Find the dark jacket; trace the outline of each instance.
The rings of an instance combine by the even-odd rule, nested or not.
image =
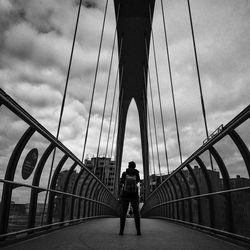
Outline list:
[[[122,187],[125,183],[126,174],[133,176],[134,174],[136,177],[136,183],[139,183],[140,181],[139,171],[137,169],[131,168],[127,168],[125,172],[122,173],[121,181],[120,182]],[[137,198],[139,197],[138,192],[136,193],[127,193],[127,192],[123,190],[121,193],[121,197],[128,198]]]

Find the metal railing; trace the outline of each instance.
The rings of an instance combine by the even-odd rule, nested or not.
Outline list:
[[[221,128],[219,132],[215,134],[205,143],[174,171],[169,175],[165,176],[164,182],[155,189],[150,195],[146,201],[141,211],[143,217],[158,217],[212,231],[212,232],[225,235],[249,242],[250,242],[250,157],[249,149],[250,143],[250,136],[249,132],[250,124],[250,105],[239,114],[225,126]],[[210,160],[212,156],[212,165]]]
[[[87,218],[94,218],[106,216],[117,216],[117,201],[113,195],[101,181],[67,148],[1,89],[0,90],[0,126],[1,150],[0,157],[1,161],[0,176],[0,193],[1,197],[0,212],[0,240],[5,241],[12,240],[21,235],[23,236],[65,225],[82,221]],[[55,153],[54,164],[52,165],[51,160],[54,152]],[[51,170],[51,179],[49,173]]]

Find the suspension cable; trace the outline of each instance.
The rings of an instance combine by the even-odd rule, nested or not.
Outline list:
[[[109,123],[109,126],[107,140],[105,152],[105,156],[104,154],[105,160],[107,156],[108,146],[110,134],[111,125],[113,114],[114,103],[116,94],[117,82],[119,67],[119,62],[118,65],[115,81],[115,87],[113,97],[111,112]],[[117,24],[119,19],[120,9],[120,2],[118,8],[118,13],[116,19],[116,24],[114,37],[113,42],[112,53],[111,58],[111,62],[109,72],[108,83],[110,79],[111,67],[113,58],[114,48],[117,32]],[[100,140],[99,138],[98,150],[97,153],[97,158],[99,154]],[[103,174],[102,179],[104,179],[104,185],[105,183],[105,173],[103,170]],[[108,168],[107,175],[108,177],[109,175],[109,170]],[[106,167],[106,164],[104,164],[104,171]],[[104,119],[104,115],[105,111],[104,109],[103,117]],[[122,48],[122,43],[123,39],[121,42],[121,46]],[[101,137],[101,133],[100,131],[100,135]],[[107,98],[106,96],[105,100]],[[121,51],[121,48],[120,49]],[[105,102],[106,104],[106,101]],[[98,161],[98,158],[97,159]]]
[[[105,153],[105,158],[107,157],[109,145],[109,142],[111,130],[112,121],[114,110],[114,105],[117,87],[118,79],[119,66],[118,65],[116,76],[115,83],[115,87],[113,96],[111,112],[109,124],[109,128],[108,133],[106,146]],[[116,115],[115,120],[115,129],[116,127],[117,117],[117,113]],[[109,178],[110,171],[108,171],[108,176]],[[112,152],[110,158],[112,159]]]
[[[165,16],[164,12],[163,1],[161,0],[161,7],[163,20],[164,30],[165,39],[167,56],[169,73],[170,83],[171,87],[172,99],[174,112],[176,131],[178,144],[179,152],[180,162],[182,165],[182,155],[181,144],[180,139],[178,122],[176,106],[175,99],[174,90],[173,86],[172,73],[170,59],[168,42],[166,26]]]
[[[153,144],[152,135],[152,131],[151,127],[152,128],[151,124],[151,120],[149,112],[149,108],[147,109],[148,111],[148,121],[149,133],[150,137],[151,151],[152,155],[153,169],[154,177],[155,175],[155,164],[154,153]]]
[[[144,97],[143,100],[144,106],[146,107],[147,113],[145,115],[145,119],[147,122],[147,128],[149,131],[150,137],[150,141],[152,156],[153,170],[154,178],[154,180],[156,176],[155,175],[155,165],[154,152],[153,148],[152,135],[151,126],[149,110],[147,98],[146,100],[144,96],[148,96],[147,95],[146,80],[145,67],[143,67],[144,78],[145,86],[145,95],[142,96]],[[150,171],[152,175],[152,173],[151,161],[150,159],[149,163]],[[147,118],[148,116],[148,120]]]
[[[150,73],[149,68],[148,71],[148,77],[150,89],[151,103],[153,118],[153,123],[155,135],[156,146],[157,152],[158,163],[160,179],[160,182],[162,182],[161,166],[160,163],[159,148],[157,135],[156,126],[156,122],[154,108],[154,104],[152,92],[152,87]],[[144,77],[146,80],[146,74],[144,69]],[[146,40],[145,41],[146,43]]]
[[[162,105],[160,90],[159,83],[159,78],[157,62],[156,56],[156,52],[154,38],[153,30],[152,25],[152,23],[151,8],[149,4],[149,8],[151,23],[151,33],[153,48],[154,61],[156,74],[156,78],[158,94],[159,101],[160,107],[161,122],[163,135],[164,144],[165,154],[167,166],[168,175],[169,173],[169,165],[167,149],[166,136],[164,126],[163,116]]]
[[[152,136],[151,121],[149,113],[149,109],[148,111],[148,126],[150,138],[151,151],[152,159],[153,171],[154,177],[154,181],[156,181],[155,166],[154,152],[153,145]],[[152,168],[151,171],[152,173]]]
[[[119,66],[119,62],[118,64],[117,71],[115,81],[115,87],[114,91],[112,104],[111,113],[109,124],[109,128],[108,133],[106,146],[105,153],[105,157],[106,159],[108,148],[109,139],[110,135],[111,125],[113,114],[114,104],[116,93],[118,78]],[[121,40],[120,50],[119,55],[120,53],[122,48],[123,42],[123,37]]]
[[[142,98],[144,109],[147,112],[143,112],[144,121],[145,121],[143,125],[144,125],[143,129],[145,132],[147,136],[146,138],[147,140],[147,145],[148,143],[148,117],[148,108],[147,91],[147,80],[145,76],[145,65],[143,65],[143,70],[144,82],[144,86],[143,91]],[[148,148],[148,162],[149,170],[148,175],[149,173],[148,179],[149,182],[147,186],[145,181],[144,189],[145,187],[145,189],[149,188],[149,193],[150,191],[150,174],[152,174],[152,169],[150,157],[149,150]],[[144,179],[146,180],[146,178],[144,175]],[[147,147],[149,147],[148,145]]]
[[[148,121],[149,128],[150,134],[150,140],[151,148],[152,156],[153,168],[153,172],[155,176],[155,166],[154,151],[153,147],[152,134],[152,129],[150,116],[149,116]],[[149,111],[148,114],[149,115]]]
[[[108,92],[110,83],[111,70],[113,61],[113,57],[115,44],[116,34],[116,30],[114,36],[113,41],[112,50],[111,54],[109,70],[108,74],[108,78],[107,83],[105,96],[104,105],[102,116],[101,126],[99,136],[99,138],[97,150],[97,156],[96,154],[97,160],[95,162],[94,169],[94,173],[96,173],[96,169],[98,165],[98,159],[100,147],[101,140],[103,127],[104,119],[106,108]]]
[[[113,133],[112,138],[111,151],[110,155],[111,153],[111,158],[112,158],[114,146],[115,133],[117,124],[118,116],[119,111],[118,113],[119,104],[118,106],[117,104],[116,110],[115,121]]]
[[[115,86],[113,96],[111,111],[111,113],[109,123],[109,128],[108,133],[106,146],[105,153],[105,157],[107,156],[109,141],[110,134],[111,128],[112,119],[113,117],[114,105],[116,94],[117,85],[118,79],[118,75],[120,62],[118,62],[117,73],[116,71]],[[115,34],[117,34],[117,25],[119,17],[120,11],[120,4],[119,2],[118,11],[118,12],[116,20],[116,25]],[[119,57],[120,59],[121,48],[120,49],[119,53]],[[122,47],[123,39],[121,41],[121,46],[119,47]]]
[[[162,182],[161,163],[160,165],[159,147],[157,135],[156,126],[156,121],[154,109],[154,104],[152,92],[152,84],[150,75],[150,71],[148,75],[149,79],[150,90],[151,100],[152,108],[153,118],[154,130],[155,134],[156,146],[157,151],[158,165],[160,177],[160,182]]]
[[[201,83],[200,74],[199,66],[197,53],[195,39],[194,31],[192,19],[192,15],[191,11],[190,2],[191,1],[187,0],[189,16],[191,29],[193,45],[195,57],[196,66],[198,81],[200,94],[200,98],[202,109],[203,116],[205,128],[206,135],[207,139],[209,136],[208,132],[208,128],[206,114],[205,106],[204,101],[202,87]],[[213,169],[213,163],[211,153],[209,154],[210,158],[210,160],[212,171]]]
[[[93,102],[95,90],[97,77],[97,72],[98,72],[100,56],[102,44],[104,31],[105,24],[107,11],[108,1],[109,0],[106,0],[106,2],[104,14],[102,29],[100,41],[98,53],[98,55],[96,67],[94,79],[93,87],[92,91],[91,100],[89,111],[89,115],[88,118],[86,131],[85,135],[84,144],[82,155],[82,161],[83,163],[85,152],[88,135],[90,119],[92,111]]]
[[[148,115],[148,127],[149,135],[150,143],[151,153],[152,163],[150,158],[150,163],[149,167],[150,167],[151,176],[154,176],[154,181],[155,179],[155,164],[154,153],[153,144],[152,137],[151,124],[150,120],[149,111],[147,111]],[[152,169],[152,167],[153,168],[153,172]],[[153,177],[152,180],[153,182]],[[153,167],[152,166],[153,164]]]
[[[109,127],[107,139],[105,153],[105,158],[107,155],[108,151],[109,143],[111,128],[112,121],[114,110],[114,106],[116,94],[117,90],[116,92],[117,87],[118,77],[119,66],[117,69],[115,82],[115,86],[114,90],[112,103],[111,112],[109,123]]]
[[[111,155],[112,157],[113,151],[116,146],[114,148],[114,142],[116,127],[117,126],[118,114],[119,112],[122,112],[119,101],[119,100],[123,98],[123,94],[124,94],[122,90],[122,88],[120,88],[119,93],[118,103],[116,112],[116,116],[115,125],[113,133],[113,138],[112,142]],[[120,82],[122,82],[123,76],[123,66],[121,72]],[[120,115],[120,117],[122,117],[122,113]],[[116,155],[113,156],[116,157]],[[121,127],[121,124],[120,125]]]
[[[68,67],[66,81],[63,96],[60,113],[57,130],[56,137],[57,141],[58,140],[60,132],[61,125],[64,109],[67,91],[69,79],[73,57],[75,45],[76,38],[79,20],[80,18],[80,14],[81,10],[82,0],[80,0],[79,3],[76,21],[75,26],[73,39],[70,56],[69,63]],[[45,209],[45,206],[48,194],[48,191],[51,179],[53,166],[54,164],[56,151],[56,147],[53,151],[52,159],[51,164],[48,181],[44,204],[43,209],[41,222],[41,226],[43,223]]]
[[[114,105],[116,94],[117,84],[118,80],[118,76],[119,66],[118,66],[116,74],[115,82],[115,86],[113,96],[112,104],[111,108],[111,112],[109,122],[109,127],[108,132],[106,145],[105,152],[105,158],[106,158],[108,153],[109,143],[110,138],[111,128],[113,117],[114,109]],[[108,175],[109,177],[109,173],[108,171]]]
[[[196,66],[198,81],[200,94],[200,98],[202,109],[206,134],[207,138],[208,136],[208,130],[206,116],[206,112],[205,108],[203,95],[201,83],[199,67],[198,59],[197,54],[195,39],[193,26],[192,19],[190,4],[189,0],[187,0],[188,6],[189,15],[191,28],[192,38],[194,51],[195,57]]]

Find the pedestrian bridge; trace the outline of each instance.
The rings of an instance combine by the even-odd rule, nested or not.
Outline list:
[[[250,106],[245,105],[239,113],[225,125],[221,125],[209,135],[206,120],[206,113],[202,91],[189,0],[188,2],[189,12],[203,116],[206,134],[203,144],[189,156],[184,158],[182,154],[174,95],[172,91],[178,150],[181,162],[170,172],[164,123],[159,85],[158,90],[160,113],[163,134],[157,135],[151,86],[150,69],[148,63],[151,40],[154,52],[155,48],[152,30],[152,24],[155,0],[114,0],[116,23],[113,44],[117,39],[118,57],[116,80],[119,84],[117,111],[116,141],[115,168],[111,190],[109,180],[104,178],[105,172],[98,172],[98,162],[107,158],[107,147],[105,157],[100,157],[100,144],[103,127],[110,76],[108,81],[102,113],[100,133],[97,137],[98,144],[95,161],[91,169],[84,161],[90,121],[93,117],[92,110],[103,35],[102,31],[91,99],[81,160],[59,140],[60,131],[67,92],[67,87],[70,80],[71,67],[82,1],[80,0],[72,47],[56,136],[43,126],[4,89],[0,89],[0,195],[1,199],[0,214],[0,247],[4,249],[168,249],[250,249],[250,132]],[[120,207],[119,198],[119,182],[127,115],[131,100],[135,100],[138,111],[142,153],[143,177],[141,188],[141,198],[142,236],[136,236],[133,218],[127,218],[124,236],[118,236]],[[160,165],[159,145],[165,148],[166,163]],[[150,169],[158,157],[159,175]],[[153,146],[150,124],[154,126],[156,142]],[[157,61],[154,53],[156,77],[158,83]],[[149,85],[151,102],[148,101],[147,85]],[[104,13],[103,28],[105,23],[107,2]],[[112,144],[109,140],[110,130],[109,126],[107,145]],[[169,73],[171,77],[171,69],[168,53]],[[167,174],[162,174],[162,166],[167,170]],[[161,0],[162,14],[164,18],[164,8]],[[90,1],[84,4],[91,8]],[[112,105],[111,120],[113,115],[114,106]],[[161,143],[156,139],[158,135],[161,139]],[[167,35],[165,39],[168,52]],[[114,90],[113,104],[116,99]],[[114,49],[112,50],[111,67]],[[172,90],[172,80],[170,76]]]
[[[236,150],[238,156],[242,158],[242,167],[249,176],[250,164],[250,154],[248,148],[236,130],[250,119],[250,105],[205,144],[195,152],[163,181],[146,199],[141,211],[142,218],[142,236],[135,236],[133,222],[129,218],[124,236],[118,236],[118,223],[119,209],[119,202],[103,183],[71,152],[13,100],[1,90],[0,97],[3,111],[14,116],[25,124],[23,133],[10,153],[7,165],[4,168],[4,177],[0,178],[2,192],[0,218],[0,238],[2,247],[8,245],[7,249],[139,249],[203,249],[242,249],[237,244],[249,244],[250,231],[249,202],[249,178],[229,178],[228,169],[223,159],[223,154],[219,154],[215,146],[227,137],[227,143]],[[213,158],[218,170],[210,170],[205,157],[208,151]],[[23,200],[28,200],[27,204],[16,204],[11,201],[17,195],[21,195]],[[51,177],[43,176],[46,168],[50,169],[51,162],[54,158],[55,164],[51,172]],[[43,138],[45,144],[38,144],[35,139],[39,136]],[[42,177],[48,180],[49,187],[43,186]],[[63,182],[58,181],[66,170]],[[41,154],[39,160],[36,152],[37,148]]]
[[[55,231],[48,234],[37,237],[28,241],[19,243],[5,248],[11,250],[17,249],[19,250],[34,249],[38,250],[53,249],[93,249],[97,250],[102,249],[106,250],[115,249],[149,249],[147,250],[155,249],[159,250],[172,249],[184,250],[187,249],[202,249],[207,250],[211,249],[218,250],[235,250],[246,249],[231,242],[216,238],[213,235],[190,229],[184,226],[162,220],[154,219],[142,219],[142,236],[136,236],[136,233],[133,219],[128,219],[124,236],[118,236],[119,226],[119,220],[115,218],[102,218],[104,219],[90,220],[78,225],[67,227],[59,231]]]

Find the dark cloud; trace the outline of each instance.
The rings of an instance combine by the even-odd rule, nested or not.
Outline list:
[[[101,9],[99,10],[104,11],[105,2],[107,1],[91,0],[83,0],[82,3],[83,6],[89,9],[91,8],[95,9],[96,8]],[[75,1],[78,2],[80,1]]]
[[[83,0],[82,4],[87,8],[96,8],[97,6],[97,5],[96,1],[87,0]]]

